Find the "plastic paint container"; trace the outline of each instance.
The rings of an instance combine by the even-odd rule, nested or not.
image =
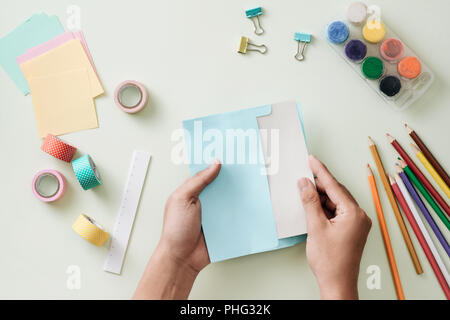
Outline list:
[[[400,92],[402,86],[399,78],[395,76],[389,75],[390,76],[383,77],[380,82],[379,84],[379,88],[382,93],[389,97],[392,97],[396,95]]]
[[[384,67],[381,59],[377,57],[371,56],[372,57],[368,57],[362,62],[361,67],[361,71],[364,76],[369,79],[379,79],[383,74]]]
[[[344,51],[347,57],[348,58],[354,62],[359,62],[363,60],[366,57],[367,53],[367,46],[361,41],[357,39],[353,39],[349,41],[348,41],[345,46]]]
[[[373,19],[368,21],[367,22],[363,28],[363,29],[362,33],[365,40],[371,43],[378,43],[383,40],[386,34],[386,29],[383,23],[380,21]]]
[[[402,76],[408,79],[413,79],[417,77],[421,72],[421,64],[419,60],[415,57],[410,56],[403,58],[398,64],[398,73]]]
[[[380,50],[380,54],[382,58],[389,62],[397,62],[402,56],[404,51],[404,47],[402,42],[400,40],[393,38],[389,38],[385,40],[381,43]]]
[[[367,14],[367,7],[364,3],[360,2],[356,2],[349,5],[346,12],[347,20],[352,23],[358,25],[362,24],[366,20]]]
[[[344,22],[340,21],[335,21],[331,23],[330,23],[327,29],[327,34],[329,41],[336,44],[340,44],[344,42],[348,39],[349,35],[350,32],[348,27]]]
[[[348,5],[341,13],[328,20],[329,23],[324,26],[324,37],[329,45],[368,86],[374,90],[384,102],[397,111],[406,109],[418,100],[431,86],[435,77],[432,71],[416,53],[381,20],[377,8],[368,7],[360,1]]]

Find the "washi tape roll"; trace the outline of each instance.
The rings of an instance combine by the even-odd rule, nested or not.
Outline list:
[[[77,148],[74,147],[64,142],[57,137],[51,134],[47,134],[46,138],[45,138],[41,147],[43,151],[60,160],[70,163],[72,159],[76,152]]]
[[[136,113],[140,111],[147,105],[148,101],[148,93],[144,86],[140,83],[136,81],[131,80],[127,80],[119,84],[115,91],[114,95],[114,99],[117,106],[122,110],[127,113]],[[131,89],[137,89],[138,93],[136,101],[128,102],[125,101],[124,96],[125,92]]]
[[[95,220],[84,214],[81,214],[77,219],[72,226],[72,229],[82,237],[91,243],[99,247],[103,245],[105,241],[109,238],[109,235],[100,224],[98,224]]]
[[[64,177],[61,173],[55,170],[42,170],[37,173],[34,177],[32,183],[32,190],[35,196],[40,200],[44,202],[52,202],[57,200],[61,198],[65,192],[66,184]]]
[[[76,159],[72,161],[73,170],[80,184],[84,190],[87,190],[102,184],[101,180],[100,175],[95,164],[92,159],[88,154],[84,156]]]

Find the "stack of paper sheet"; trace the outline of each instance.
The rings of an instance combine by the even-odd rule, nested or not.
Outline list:
[[[80,31],[73,33],[64,31],[56,16],[49,17],[43,13],[34,15],[9,34],[0,40],[0,63],[19,88],[25,94],[31,93],[39,137],[43,138],[49,133],[57,135],[98,127],[97,115],[93,99],[104,92],[83,35]]]

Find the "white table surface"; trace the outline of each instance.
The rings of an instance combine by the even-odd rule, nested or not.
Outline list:
[[[324,161],[340,181],[348,187],[374,222],[363,256],[359,284],[361,299],[395,299],[395,292],[366,176],[365,163],[373,163],[367,144],[368,134],[376,141],[387,170],[393,173],[396,154],[386,141],[384,134],[388,131],[406,147],[410,141],[403,127],[405,121],[415,128],[444,165],[449,170],[450,68],[448,37],[450,2],[444,0],[422,1],[372,1],[382,7],[382,19],[435,71],[436,83],[412,108],[400,113],[390,109],[327,44],[322,35],[325,25],[334,17],[341,15],[348,1],[207,1],[78,1],[54,0],[30,1],[18,0],[5,3],[0,13],[0,36],[4,35],[34,13],[42,11],[57,15],[66,26],[68,4],[77,4],[81,9],[81,25],[107,94],[96,100],[100,128],[66,135],[65,139],[93,157],[103,177],[103,185],[85,193],[73,176],[70,165],[52,158],[41,151],[30,97],[23,97],[4,71],[0,71],[0,128],[2,181],[0,185],[2,230],[0,234],[0,298],[129,299],[160,236],[165,201],[171,192],[189,176],[188,167],[171,162],[171,134],[185,119],[293,99],[302,103],[309,151]],[[304,243],[291,248],[249,256],[208,266],[198,277],[191,294],[192,299],[315,299],[319,297],[318,288],[306,260]],[[132,153],[134,149],[148,150],[153,156],[121,277],[104,272],[102,268],[108,249],[93,246],[74,233],[70,226],[81,212],[92,216],[111,231],[114,224]],[[405,294],[408,299],[443,299],[444,295],[411,229],[410,233],[425,272],[422,276],[416,275],[398,226],[379,179],[377,178]],[[69,180],[65,197],[52,204],[41,203],[32,194],[30,186],[33,175],[45,167],[60,170]],[[139,114],[127,115],[114,105],[112,94],[116,85],[126,79],[135,79],[145,84],[150,94],[149,106]],[[256,43],[264,43],[270,48],[266,56],[255,53],[240,56],[236,51],[240,35],[247,35]],[[297,44],[292,38],[295,31],[311,32],[314,37],[301,64],[293,58]],[[260,37],[253,34],[253,27],[244,15],[244,10],[260,5],[265,9],[261,21],[266,33]],[[381,290],[368,290],[366,268],[375,264],[381,268]],[[68,290],[66,269],[71,265],[79,266],[81,273],[81,289]],[[439,252],[446,256],[438,243]]]

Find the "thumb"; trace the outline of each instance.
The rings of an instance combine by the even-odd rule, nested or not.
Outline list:
[[[188,198],[193,197],[197,197],[204,189],[208,185],[217,177],[221,169],[221,165],[220,161],[216,159],[209,167],[197,173],[192,177],[185,182],[180,189],[180,192]]]
[[[324,226],[327,221],[325,214],[322,208],[318,192],[311,181],[306,178],[301,178],[298,182],[298,186],[303,206],[306,214],[308,234],[312,230]]]

